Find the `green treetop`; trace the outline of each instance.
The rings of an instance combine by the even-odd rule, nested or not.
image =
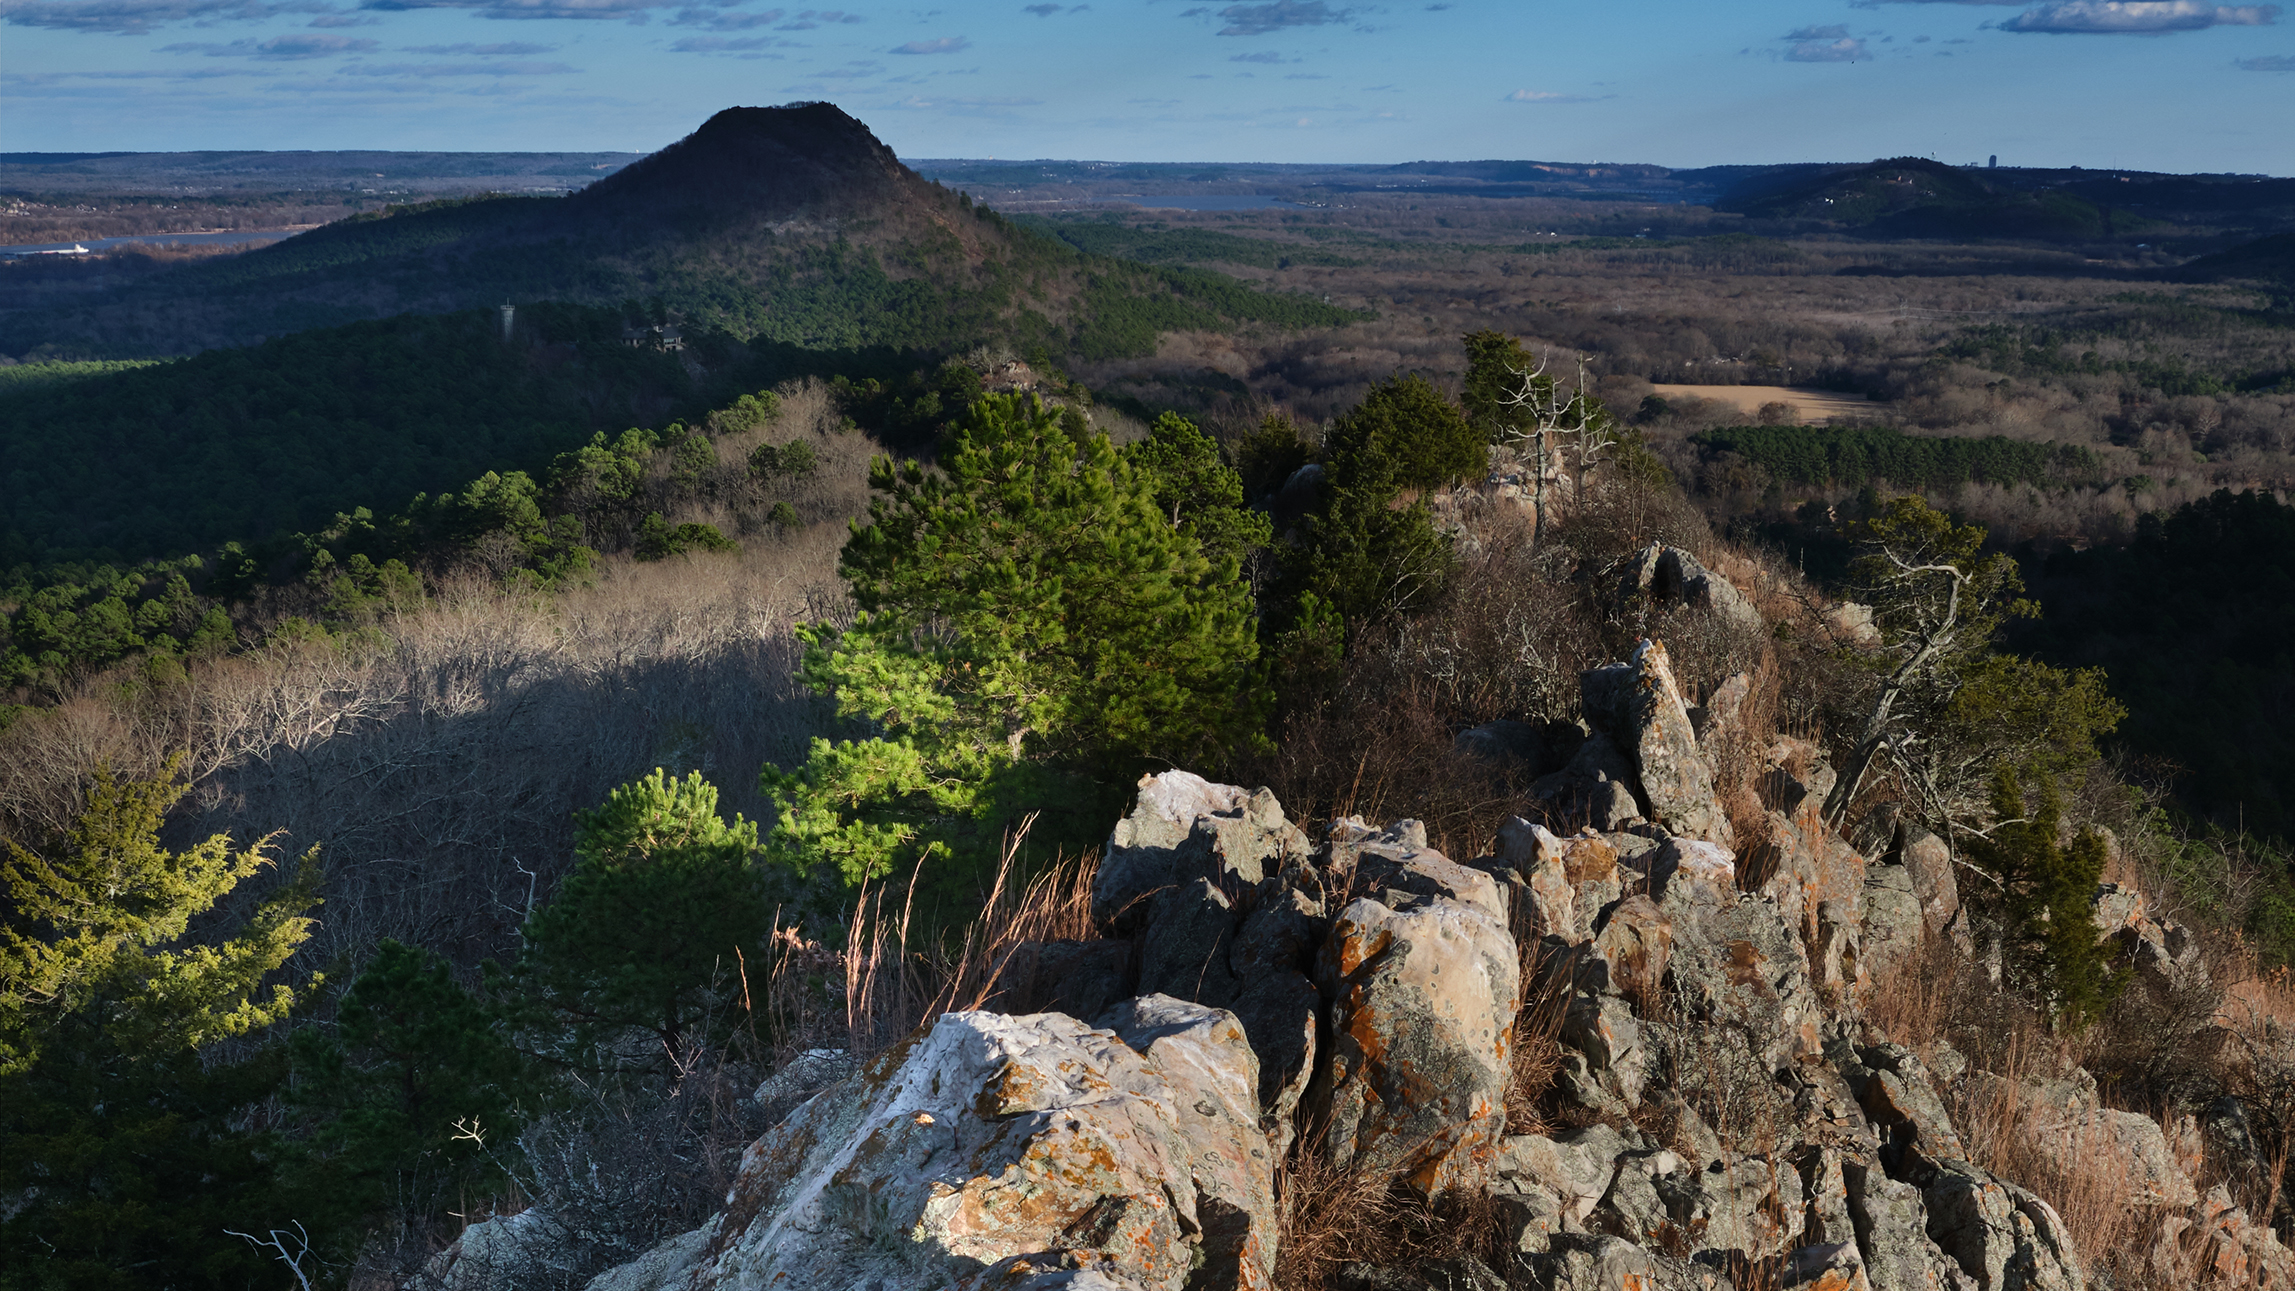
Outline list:
[[[514,970],[522,985],[567,1027],[575,1060],[589,1062],[597,1048],[632,1030],[652,1032],[666,1058],[679,1059],[686,1041],[709,1023],[718,984],[738,982],[742,957],[760,947],[770,934],[772,912],[751,857],[759,847],[756,825],[736,815],[729,824],[718,815],[718,791],[696,772],[676,781],[659,770],[615,790],[599,809],[577,814],[576,864],[553,900],[530,916],[523,930],[525,948]]]
[[[189,926],[247,879],[271,865],[267,839],[235,852],[228,834],[217,834],[178,854],[159,846],[158,832],[166,812],[186,791],[170,762],[167,774],[150,781],[120,782],[107,767],[99,768],[84,811],[53,845],[36,852],[10,840],[0,861],[0,881],[12,908],[0,924],[0,1071],[21,1069],[39,1056],[43,1034],[69,1015],[89,1017],[127,1053],[193,1048],[270,1025],[287,1015],[298,994],[281,983],[262,990],[262,980],[293,956],[315,922],[303,913],[316,904],[317,868],[309,854],[295,877],[264,902],[237,932],[209,945],[189,937]]]
[[[2111,970],[2108,949],[2093,918],[2093,905],[2107,855],[2107,844],[2094,829],[2084,829],[2067,845],[2060,843],[2062,820],[2060,797],[2053,778],[2043,777],[2030,800],[2015,773],[2004,765],[1995,776],[1991,808],[1994,822],[1988,836],[1981,836],[1967,848],[1974,862],[1997,881],[2011,970],[2051,1011],[2059,1022],[2076,1028],[2097,1017],[2125,983],[2125,973]]]
[[[1251,598],[1231,552],[1214,561],[1198,533],[1215,527],[1242,542],[1243,527],[1207,502],[1167,509],[1157,495],[1175,473],[1203,466],[1186,437],[1170,426],[1145,466],[1031,396],[985,396],[950,425],[938,469],[878,459],[869,524],[856,524],[841,565],[864,612],[849,628],[811,627],[803,677],[864,733],[846,742],[814,741],[808,762],[792,773],[767,768],[762,785],[784,808],[770,845],[777,857],[806,873],[830,867],[855,884],[924,854],[984,855],[1025,812],[1064,805],[1081,816],[1099,805],[1083,787],[1110,784],[1148,758],[1180,762],[1253,733],[1261,710]]]

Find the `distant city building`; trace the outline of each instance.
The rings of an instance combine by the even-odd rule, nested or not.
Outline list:
[[[1997,168],[1998,164],[1998,156],[1995,154],[1989,156],[1987,168]]]

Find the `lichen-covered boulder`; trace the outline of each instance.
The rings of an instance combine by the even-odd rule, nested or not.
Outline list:
[[[1661,606],[1685,605],[1711,613],[1752,633],[1764,630],[1764,621],[1749,600],[1732,582],[1707,568],[1686,550],[1661,544],[1653,544],[1629,558],[1620,589],[1628,603],[1644,597]]]
[[[1928,1160],[1963,1158],[1967,1154],[1926,1066],[1911,1050],[1891,1043],[1835,1051],[1836,1067],[1872,1124],[1881,1132],[1884,1159],[1893,1162],[1911,1150]]]
[[[1286,818],[1272,792],[1211,783],[1191,773],[1177,770],[1141,778],[1132,812],[1116,823],[1094,883],[1092,911],[1095,921],[1121,934],[1136,931],[1147,918],[1146,903],[1157,894],[1201,877],[1224,889],[1253,886],[1280,868],[1286,857],[1305,857],[1309,840]]]
[[[1607,987],[1644,1001],[1655,1001],[1666,974],[1672,950],[1674,926],[1672,917],[1647,896],[1637,894],[1620,902],[1610,910],[1600,931],[1593,940],[1593,949],[1606,965]]]
[[[2150,1116],[2103,1107],[2097,1098],[2093,1080],[2012,1079],[1979,1071],[1966,1074],[1967,1094],[1973,1101],[2016,1108],[2020,1137],[2070,1170],[2082,1162],[2106,1161],[2124,1184],[2129,1202],[2149,1206],[2188,1207],[2201,1200],[2197,1187],[2179,1165],[2161,1125]]]
[[[1722,1033],[1713,1038],[1740,1041],[1747,1046],[1756,1071],[1753,1079],[1794,1065],[1801,1057],[1822,1054],[1827,1011],[1812,982],[1802,938],[1772,902],[1747,897],[1705,912],[1694,922],[1676,918],[1669,972],[1680,1004],[1690,1022]],[[1728,1071],[1680,1073],[1690,1085],[1709,1079],[1724,1083],[1748,1079],[1748,1072]]]
[[[1555,936],[1571,944],[1585,939],[1586,932],[1566,862],[1569,846],[1542,826],[1518,816],[1501,823],[1497,836],[1496,860],[1501,871],[1512,876],[1521,889],[1515,899],[1526,903],[1527,923],[1541,936]]]
[[[1582,675],[1582,699],[1589,721],[1607,733],[1633,763],[1642,801],[1650,818],[1677,835],[1727,844],[1731,841],[1730,825],[1714,794],[1713,776],[1694,730],[1662,642],[1647,640],[1638,648],[1632,661],[1594,669]]]
[[[1309,1097],[1327,1127],[1326,1149],[1335,1163],[1400,1175],[1427,1196],[1482,1182],[1501,1133],[1513,1019],[1520,1004],[1519,964],[1500,892],[1489,876],[1412,844],[1412,832],[1399,828],[1386,837],[1362,837],[1359,823],[1343,821],[1334,828],[1334,856],[1349,851],[1358,889],[1374,892],[1341,910],[1316,962],[1316,983],[1330,1004],[1330,1053],[1321,1062]]]
[[[636,1259],[598,1274],[586,1284],[585,1291],[673,1291],[684,1286],[695,1269],[707,1258],[721,1220],[714,1217],[701,1228],[670,1238]]]
[[[535,1291],[563,1284],[583,1252],[578,1236],[541,1208],[531,1208],[517,1214],[486,1219],[468,1226],[451,1245],[426,1261],[417,1284],[446,1291]]]
[[[1547,805],[1549,813],[1584,822],[1599,830],[1610,831],[1642,818],[1642,810],[1632,788],[1635,777],[1633,762],[1609,735],[1598,730],[1583,741],[1563,768],[1534,780],[1529,791],[1533,798]]]
[[[1271,1155],[1257,1128],[1256,1065],[1239,1025],[1225,1012],[1152,997],[1125,1005],[1100,1029],[1061,1014],[947,1013],[926,1033],[821,1094],[747,1150],[708,1256],[692,1277],[695,1291],[793,1286],[840,1291],[896,1286],[917,1291],[1057,1285],[1040,1279],[1086,1273],[1142,1291],[1269,1286],[1275,1249]]]

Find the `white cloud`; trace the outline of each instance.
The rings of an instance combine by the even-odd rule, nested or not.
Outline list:
[[[2281,10],[2278,5],[2221,6],[2193,0],[2062,0],[2040,5],[1998,24],[2002,31],[2056,34],[2129,34],[2152,35],[2222,26],[2256,26],[2273,24]]]
[[[1611,95],[1592,96],[1561,92],[1525,89],[1518,89],[1502,97],[1501,101],[1508,102],[1554,104],[1584,103],[1615,97]],[[1370,87],[1375,90],[1387,87]]]
[[[371,77],[410,78],[437,78],[471,76],[501,77],[522,76],[545,76],[572,73],[578,69],[560,63],[512,62],[497,61],[478,63],[381,64],[352,64],[342,69],[343,74]]]
[[[272,4],[254,0],[0,0],[0,19],[12,25],[123,34],[143,34],[158,26],[180,22],[253,21],[289,12],[324,13],[332,6],[310,3]]]
[[[971,47],[968,38],[961,36],[914,41],[893,48],[890,52],[908,55],[927,55],[959,52]]]
[[[1872,58],[1862,38],[1851,37],[1846,25],[1807,26],[1788,33],[1782,39],[1791,43],[1781,57],[1786,61],[1816,63],[1827,63],[1867,61]]]
[[[213,57],[246,57],[273,60],[294,60],[329,57],[367,52],[380,48],[380,42],[372,39],[324,35],[286,35],[262,40],[248,39],[225,43],[186,42],[161,47],[162,52],[198,53]]]
[[[559,46],[524,42],[511,42],[479,44],[465,42],[452,44],[400,47],[406,52],[440,55],[469,55],[495,57],[514,57],[555,52]]]
[[[1294,27],[1318,26],[1349,21],[1355,15],[1351,9],[1331,9],[1325,0],[1272,0],[1268,3],[1230,5],[1218,11],[1217,16],[1227,23],[1217,34],[1224,36],[1250,36],[1267,34]],[[1204,9],[1193,9],[1182,15],[1204,13]]]

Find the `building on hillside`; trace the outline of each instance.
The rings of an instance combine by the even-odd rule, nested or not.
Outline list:
[[[632,348],[647,348],[669,351],[679,351],[683,349],[682,332],[675,324],[646,326],[626,326],[622,333],[623,344]]]

